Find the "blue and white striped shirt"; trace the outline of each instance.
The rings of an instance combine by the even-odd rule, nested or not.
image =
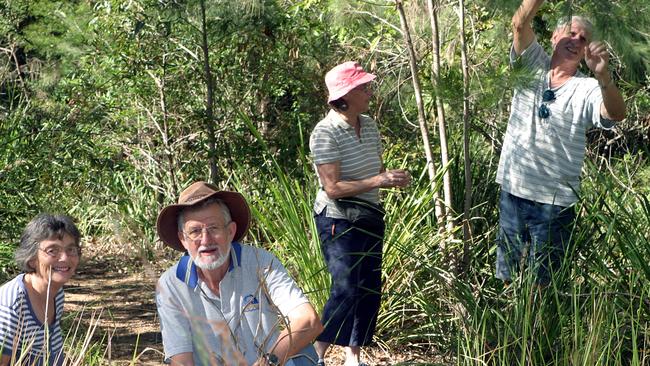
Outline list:
[[[53,324],[48,326],[39,321],[32,307],[24,281],[24,274],[20,274],[12,280],[6,283],[0,287],[0,347],[2,355],[14,356],[12,360],[12,365],[63,365],[63,340],[60,325],[60,319],[63,311],[64,297],[63,289],[59,290],[55,297],[55,318]]]

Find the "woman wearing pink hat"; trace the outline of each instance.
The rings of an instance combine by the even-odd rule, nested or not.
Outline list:
[[[310,137],[310,147],[320,186],[314,205],[314,212],[323,254],[332,278],[330,296],[323,310],[322,321],[325,327],[315,345],[319,358],[319,366],[324,366],[324,355],[331,344],[344,346],[346,353],[345,366],[366,365],[360,362],[360,347],[368,345],[372,340],[381,300],[381,266],[384,229],[383,212],[379,204],[379,188],[404,187],[410,183],[410,176],[406,170],[385,170],[381,158],[382,150],[379,131],[376,122],[366,115],[372,94],[371,83],[376,76],[364,71],[358,63],[349,61],[336,66],[326,74],[325,81],[329,94],[328,103],[331,108],[327,116],[316,125]],[[352,198],[360,201],[362,206],[378,208],[378,224],[368,226],[353,218],[341,201],[348,201]]]

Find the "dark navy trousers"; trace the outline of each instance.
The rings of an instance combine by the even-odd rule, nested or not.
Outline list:
[[[357,228],[345,219],[330,218],[325,216],[326,209],[315,218],[323,254],[332,279],[329,299],[325,305],[321,319],[324,325],[324,330],[316,340],[343,346],[366,346],[372,341],[381,301],[381,271],[384,228],[380,228],[373,232]]]

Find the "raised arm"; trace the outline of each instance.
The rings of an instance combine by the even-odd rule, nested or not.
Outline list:
[[[626,109],[623,97],[610,75],[608,68],[609,60],[609,52],[605,43],[599,41],[591,43],[585,47],[585,60],[587,65],[594,74],[600,85],[603,101],[600,110],[602,116],[611,120],[618,121],[623,120],[626,115]]]
[[[532,43],[535,38],[535,35],[531,25],[533,19],[539,9],[545,0],[523,0],[520,6],[515,13],[512,19],[513,39],[513,44],[514,50],[517,55],[521,55],[526,48]]]

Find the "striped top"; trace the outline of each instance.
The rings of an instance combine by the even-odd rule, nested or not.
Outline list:
[[[613,122],[600,117],[600,109],[602,96],[597,80],[578,72],[562,85],[553,89],[556,99],[550,102],[543,102],[542,93],[548,89],[549,81],[550,58],[536,40],[522,54],[519,59],[512,49],[510,56],[511,63],[520,62],[533,74],[531,82],[515,88],[511,108],[511,113],[504,140],[497,172],[496,182],[500,184],[503,190],[519,197],[542,203],[567,207],[573,205],[577,200],[576,192],[580,190],[580,176],[585,153],[586,132],[590,127],[613,128]],[[541,104],[546,104],[550,111],[549,118],[540,118],[537,113]]]
[[[55,316],[54,323],[48,327],[43,325],[38,319],[32,307],[24,282],[24,274],[20,274],[12,280],[6,283],[0,287],[0,346],[3,355],[12,355],[16,346],[16,361],[21,357],[22,349],[27,349],[29,354],[22,363],[13,361],[12,365],[18,364],[43,366],[44,365],[62,365],[64,357],[62,352],[63,342],[60,326],[60,319],[63,311],[64,297],[63,289],[59,290],[55,297]],[[46,343],[46,335],[49,331],[49,338]],[[48,347],[49,342],[49,350],[43,353]]]
[[[376,175],[380,173],[382,166],[381,156],[382,150],[379,131],[377,125],[373,119],[365,115],[360,115],[360,138],[357,138],[354,128],[340,117],[334,110],[330,110],[327,116],[316,125],[310,136],[310,148],[314,166],[329,163],[340,162],[340,181],[362,180]],[[319,176],[319,183],[320,187],[314,205],[315,214],[320,214],[325,207],[327,208],[326,216],[334,218],[345,218],[336,206],[335,202],[327,196]],[[355,196],[379,204],[379,189],[375,189]]]

